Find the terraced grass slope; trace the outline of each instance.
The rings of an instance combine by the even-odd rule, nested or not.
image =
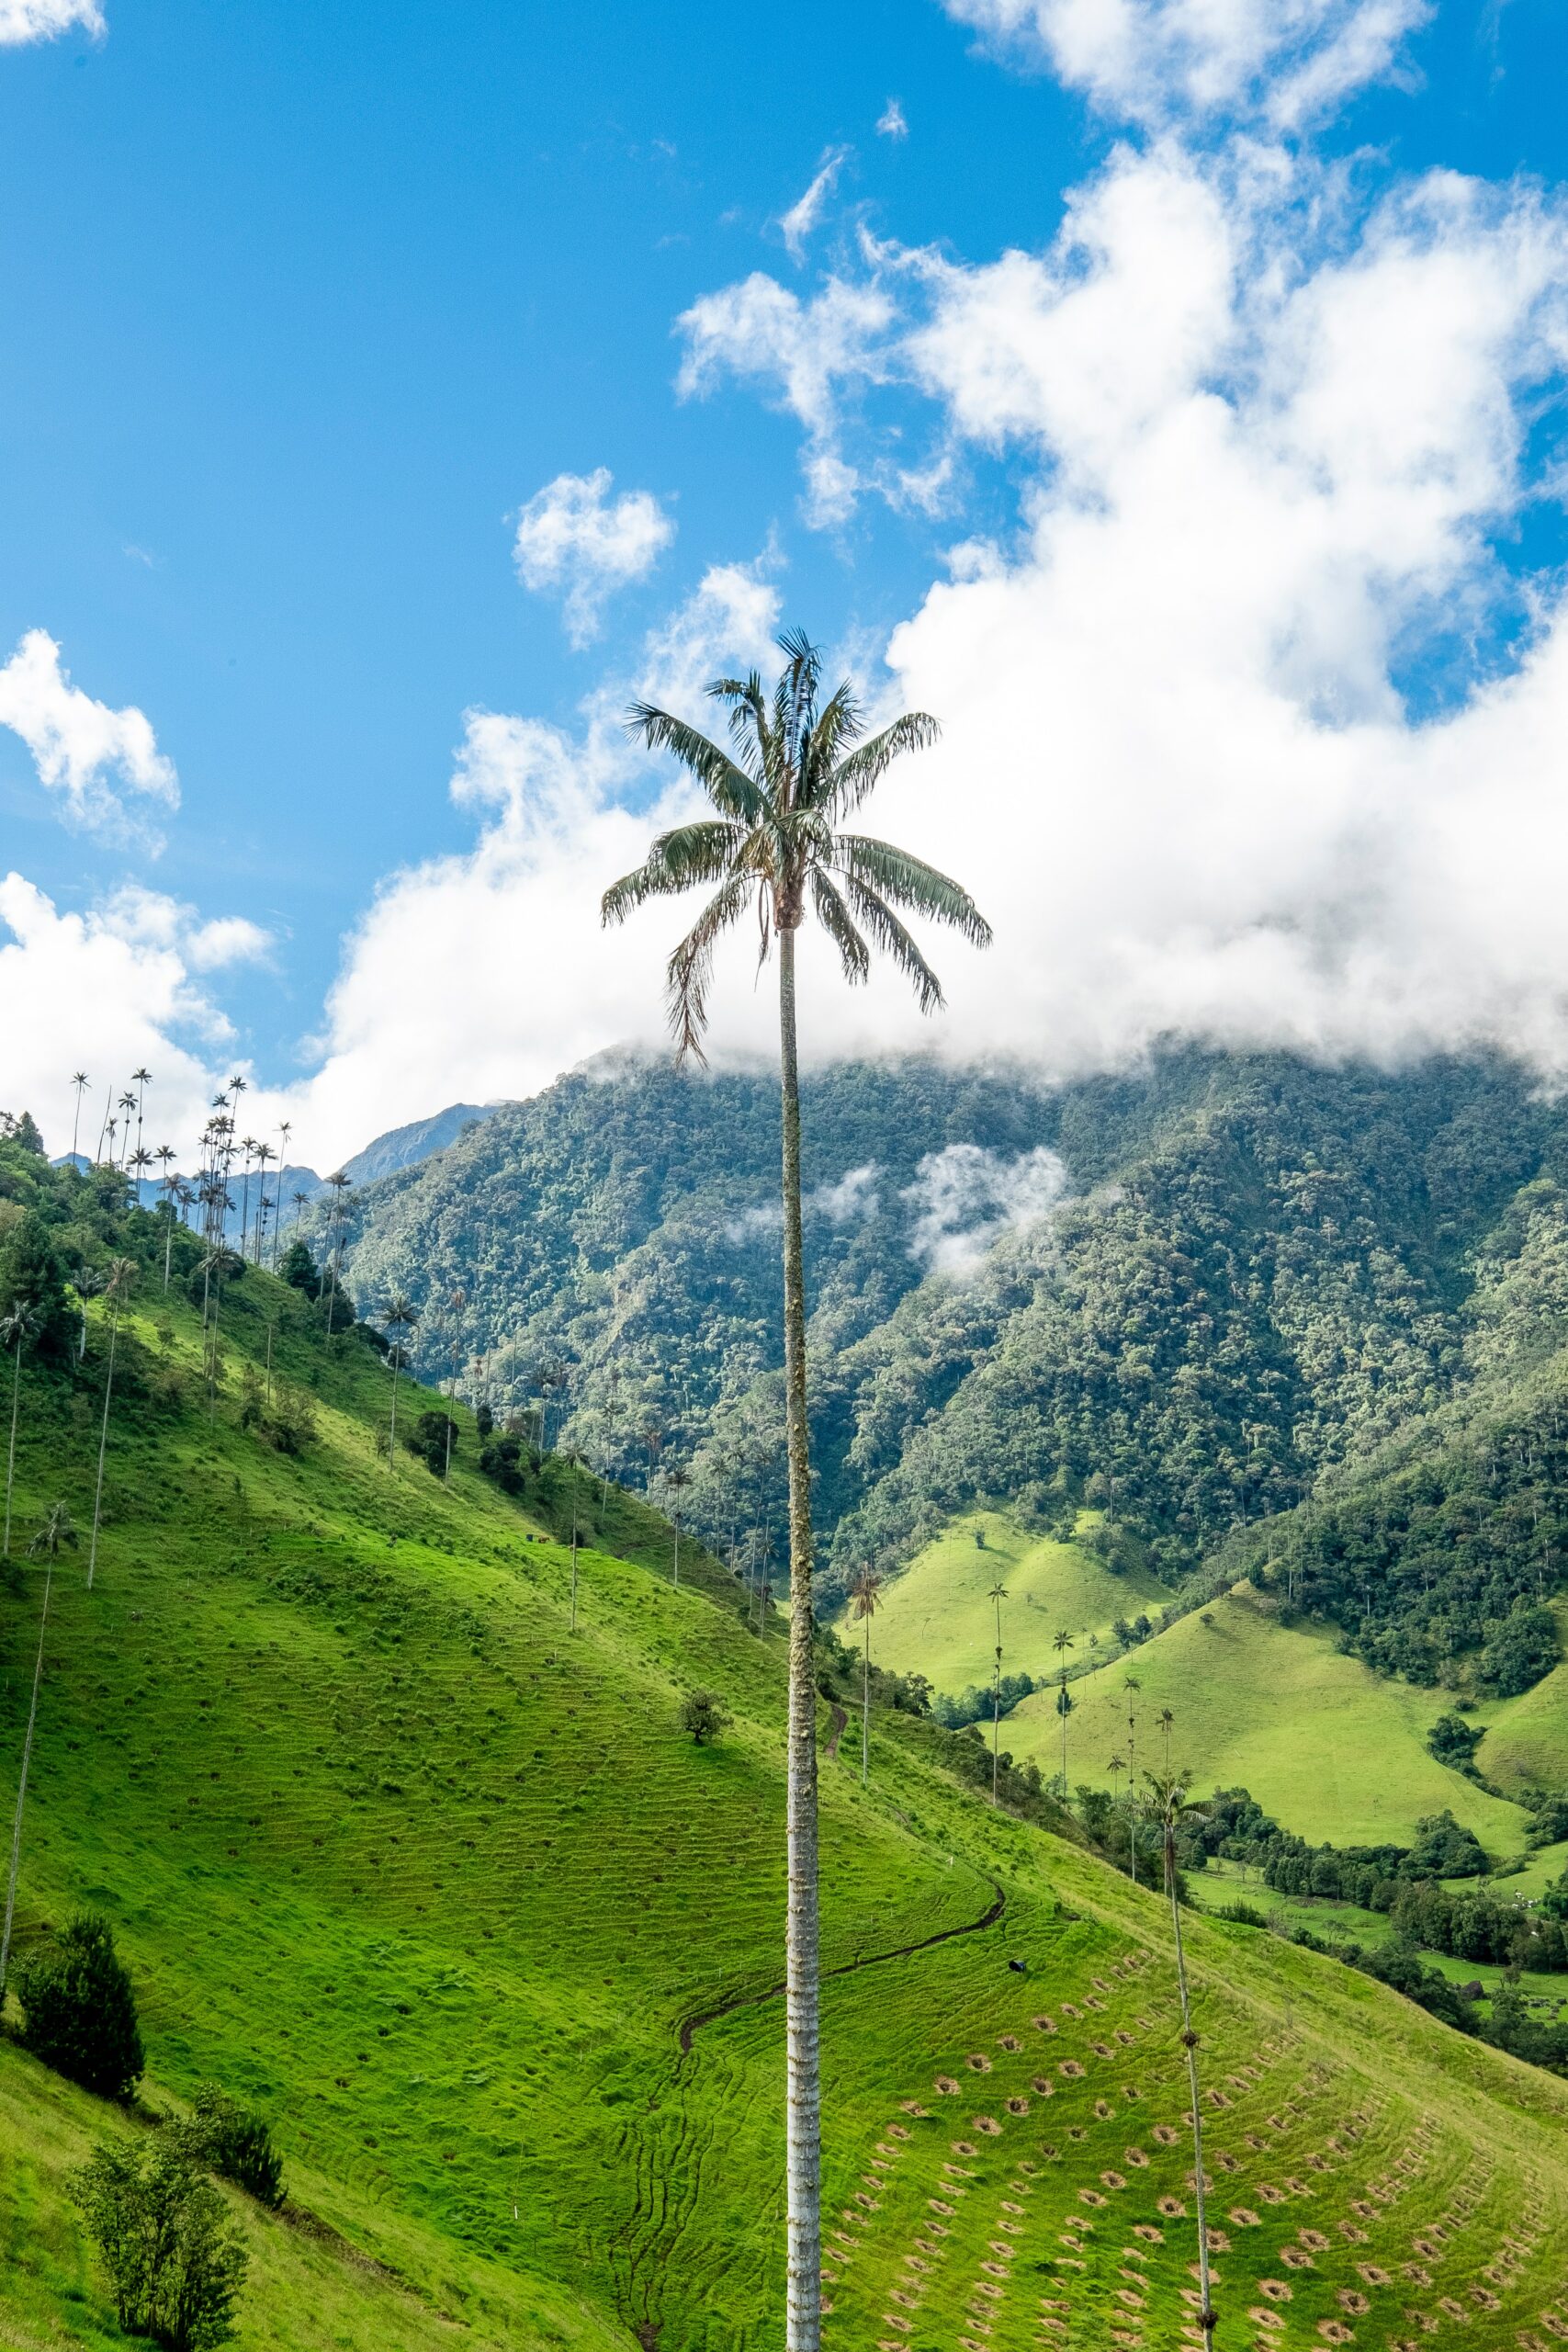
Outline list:
[[[1068,1723],[1068,1775],[1073,1784],[1112,1785],[1109,1759],[1128,1755],[1128,1706],[1136,1704],[1139,1770],[1164,1762],[1165,1739],[1157,1719],[1167,1706],[1174,1713],[1171,1760],[1192,1770],[1200,1788],[1244,1785],[1281,1825],[1312,1840],[1348,1844],[1410,1841],[1417,1817],[1449,1807],[1495,1856],[1521,1851],[1529,1821],[1520,1807],[1489,1794],[1427,1753],[1426,1734],[1446,1702],[1439,1692],[1377,1677],[1359,1660],[1340,1654],[1329,1632],[1281,1625],[1277,1610],[1245,1585],[1139,1646],[1134,1654],[1070,1685],[1076,1706]],[[1019,1758],[1037,1758],[1044,1770],[1058,1770],[1062,1745],[1053,1692],[1026,1699],[1008,1723],[1008,1744]],[[1123,1688],[1129,1675],[1142,1686],[1134,1695]]]
[[[1170,1599],[1170,1589],[1135,1566],[1115,1575],[1088,1544],[1032,1537],[1002,1513],[980,1510],[956,1519],[919,1553],[881,1595],[873,1627],[873,1653],[876,1661],[896,1673],[920,1672],[939,1690],[953,1692],[990,1680],[997,1624],[989,1593],[1000,1582],[1008,1593],[1002,1612],[1005,1670],[1045,1675],[1055,1662],[1053,1644],[1058,1629],[1071,1632],[1078,1657],[1089,1655],[1092,1636],[1109,1645],[1114,1620],[1156,1610]],[[840,1623],[847,1637],[858,1639],[847,1616]],[[1085,1530],[1100,1514],[1083,1513]]]
[[[781,2303],[783,1655],[717,1600],[636,1562],[586,1555],[572,1633],[570,1556],[460,1464],[451,1488],[377,1450],[389,1380],[356,1341],[310,1340],[298,1302],[252,1274],[227,1306],[230,1371],[210,1419],[195,1369],[195,1317],[152,1297],[134,1314],[124,1408],[111,1419],[109,1519],[93,1592],[73,1558],[57,1583],[24,1862],[23,1934],[87,1900],[109,1912],[141,1992],[153,2109],[214,2075],[274,2114],[300,2218],[246,2217],[257,2256],[240,2338],[244,2346],[537,2346],[743,2352],[779,2341]],[[979,1804],[936,1770],[922,1727],[893,1715],[875,1725],[869,1792],[848,1755],[823,1759],[825,2075],[832,2347],[1002,2352],[1046,2342],[1165,2351],[1191,2340],[1193,2228],[1168,1912],[1064,1842]],[[1541,2346],[1568,2329],[1558,2252],[1568,2220],[1568,2086],[1458,2039],[1364,1978],[1247,1930],[1192,1921],[1228,2342]],[[0,2342],[118,2344],[106,2290],[63,2195],[63,2173],[92,2135],[131,2128],[0,2043]],[[19,1487],[24,1526],[61,1494],[85,1521],[96,1393],[28,1381]],[[277,1366],[317,1396],[318,1436],[299,1461],[277,1455],[238,1424],[242,1366],[272,1321]],[[0,1596],[0,1804],[8,1804],[39,1595],[36,1566]],[[678,1696],[697,1682],[721,1691],[736,1720],[717,1747],[698,1749],[675,1728]]]

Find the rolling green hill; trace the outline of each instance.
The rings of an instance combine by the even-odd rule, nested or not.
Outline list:
[[[225,1293],[223,1379],[210,1402],[200,1375],[198,1316],[179,1279],[164,1302],[152,1222],[40,1188],[0,1157],[0,1176],[88,1251],[130,1246],[143,1270],[118,1348],[103,1544],[92,1592],[73,1554],[57,1577],[23,1860],[23,1939],[86,1902],[107,1913],[138,1985],[150,2058],[143,2109],[164,2112],[210,2076],[269,2111],[288,2167],[293,2215],[244,2214],[256,2261],[242,2310],[241,2346],[536,2346],[743,2352],[777,2343],[781,2306],[783,1645],[750,1631],[727,1576],[672,1589],[663,1544],[583,1555],[574,1634],[569,1552],[479,1475],[466,1412],[451,1487],[382,1445],[391,1376],[358,1337],[324,1338],[309,1303],[252,1270]],[[1168,1910],[1065,1839],[979,1803],[942,1770],[941,1736],[891,1711],[874,1721],[869,1790],[822,1709],[829,2346],[1018,2352],[1043,2340],[1171,2352],[1191,2339],[1193,2219]],[[1193,1919],[1190,1933],[1224,2303],[1259,2342],[1525,2342],[1568,2327],[1557,2255],[1568,2220],[1568,2085],[1455,2035],[1366,1978],[1246,1928]],[[122,2343],[63,2185],[93,2137],[152,2128],[65,2088],[10,2041],[0,2041],[0,2340],[20,2347]],[[107,1351],[103,1306],[93,1307],[85,1364],[28,1368],[22,1387],[19,1525],[62,1498],[85,1525]],[[13,1786],[41,1581],[34,1561],[0,1589],[0,1806]],[[252,1415],[271,1330],[272,1368],[314,1420],[298,1455],[277,1451]],[[734,1723],[711,1749],[677,1730],[678,1699],[697,1684],[720,1692]],[[403,1387],[400,1420],[434,1401]]]
[[[1006,1587],[1003,1623],[1004,1668],[1043,1677],[1055,1665],[1054,1638],[1059,1629],[1070,1630],[1079,1657],[1089,1655],[1091,1634],[1109,1646],[1113,1621],[1168,1603],[1170,1589],[1136,1566],[1114,1574],[1086,1543],[1032,1536],[999,1512],[979,1512],[960,1519],[922,1549],[880,1597],[873,1625],[874,1657],[895,1673],[923,1673],[937,1690],[953,1692],[991,1679],[996,1618],[988,1595],[999,1582]],[[847,1614],[839,1621],[846,1638],[859,1639]],[[1085,1533],[1099,1513],[1080,1514]]]
[[[1192,1770],[1201,1787],[1246,1786],[1272,1817],[1304,1838],[1340,1844],[1410,1843],[1417,1817],[1449,1807],[1494,1855],[1520,1851],[1529,1822],[1520,1808],[1492,1796],[1427,1753],[1427,1731],[1444,1703],[1441,1694],[1377,1677],[1358,1658],[1343,1655],[1325,1628],[1282,1626],[1277,1610],[1244,1585],[1071,1687],[1075,1708],[1068,1724],[1068,1779],[1110,1787],[1109,1759],[1128,1755],[1128,1706],[1135,1702],[1140,1770],[1162,1761],[1166,1743],[1157,1718],[1168,1706],[1174,1715],[1171,1760]],[[1008,1721],[1006,1741],[1015,1755],[1057,1770],[1062,1744],[1053,1692],[1027,1698]],[[1128,1675],[1142,1686],[1134,1695],[1124,1690]]]

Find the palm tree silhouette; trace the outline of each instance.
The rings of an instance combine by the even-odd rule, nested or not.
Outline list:
[[[786,663],[770,703],[758,675],[716,680],[708,695],[728,713],[728,751],[686,721],[647,703],[633,707],[628,726],[649,749],[671,752],[705,793],[715,813],[660,835],[644,864],[604,893],[603,921],[618,924],[649,899],[706,886],[714,894],[667,964],[667,1001],[679,1057],[702,1057],[715,946],[725,933],[754,910],[764,961],[776,937],[779,957],[784,1368],[790,1521],[790,1605],[786,1974],[787,2107],[786,2146],[787,2266],[786,2352],[817,2352],[820,2340],[820,2104],[816,1710],[811,1580],[813,1564],[803,1265],[795,964],[795,935],[812,910],[853,985],[869,976],[872,941],[913,984],[921,1011],[934,1012],[942,1001],[939,980],[895,910],[904,909],[950,925],[977,946],[991,936],[969,896],[946,876],[887,842],[835,830],[863,804],[897,757],[934,741],[938,725],[926,714],[905,714],[871,738],[848,683],[820,703],[820,655],[798,631],[779,640]]]
[[[76,1092],[76,1101],[73,1117],[72,1153],[73,1165],[76,1160],[78,1150],[79,1123],[83,1093],[90,1085],[89,1075],[81,1069],[73,1074],[71,1082]]]
[[[0,1935],[0,2014],[3,2014],[14,1918],[26,1794],[35,1730],[53,1571],[62,1546],[75,1547],[79,1539],[63,1504],[57,1501],[28,1544],[29,1556],[42,1554],[47,1561],[39,1640],[15,1811],[3,1931]]]
[[[17,1297],[0,1322],[0,1349],[14,1349],[13,1401],[8,1446],[4,1528],[4,1539],[0,1545],[0,1557],[9,1558],[14,1478],[19,1409],[19,1385],[22,1358],[28,1342],[36,1338],[41,1327],[41,1316],[34,1300]]]
[[[1061,1722],[1062,1746],[1061,1779],[1063,1802],[1066,1802],[1068,1790],[1067,1772],[1067,1721],[1074,1705],[1067,1690],[1067,1653],[1076,1646],[1067,1629],[1060,1629],[1055,1636],[1053,1645],[1057,1655],[1060,1682],[1055,1706]]]
[[[1141,1690],[1141,1680],[1134,1676],[1126,1676],[1123,1681],[1123,1690],[1129,1696],[1129,1710],[1127,1719],[1129,1735],[1128,1750],[1130,1776],[1130,1794],[1135,1784],[1136,1773],[1135,1747],[1136,1727],[1135,1697]],[[1130,1809],[1130,1854],[1131,1874],[1134,1884],[1137,1883],[1136,1810],[1135,1805]]]
[[[672,1584],[678,1590],[681,1529],[680,1512],[682,1493],[692,1484],[690,1470],[677,1459],[662,1471],[662,1483],[672,1498],[668,1509],[673,1534],[673,1563]]]
[[[1168,1773],[1170,1770],[1170,1742],[1175,1718],[1173,1711],[1168,1706],[1161,1710],[1158,1719],[1164,1736],[1165,1767]]]
[[[382,1311],[381,1321],[388,1331],[397,1334],[392,1346],[393,1379],[388,1465],[389,1476],[394,1466],[398,1387],[403,1352],[402,1335],[412,1329],[418,1321],[418,1312],[405,1295],[399,1292],[390,1296]]]
[[[333,1332],[341,1263],[343,1227],[346,1192],[351,1186],[351,1181],[345,1170],[339,1169],[326,1180],[333,1193],[333,1239],[329,1251],[329,1283],[327,1332],[329,1339]]]
[[[152,1082],[152,1073],[143,1067],[132,1072],[132,1079],[137,1088],[136,1107],[137,1132],[136,1138],[138,1150],[141,1145],[145,1088]]]
[[[864,1643],[863,1663],[863,1737],[862,1784],[867,1785],[869,1771],[869,1657],[871,1622],[877,1606],[882,1580],[871,1566],[863,1566],[852,1589],[854,1620],[864,1624]]]
[[[180,1181],[174,1171],[175,1151],[166,1144],[158,1148],[153,1157],[162,1165],[163,1172],[160,1180],[164,1194],[164,1206],[165,1214],[165,1252],[163,1287],[165,1295],[169,1287],[172,1239],[175,1213],[176,1189]]]
[[[1194,2181],[1199,2248],[1199,2270],[1201,2302],[1197,2317],[1208,2352],[1212,2352],[1216,2317],[1212,2300],[1197,2053],[1201,2038],[1193,2029],[1179,1898],[1175,1840],[1183,1821],[1206,1817],[1206,1808],[1192,1802],[1184,1774],[1146,1775],[1148,1808],[1161,1836],[1166,1890],[1170,1901],[1182,2024],[1180,2037],[1187,2055],[1194,2153]]]
[[[121,1307],[134,1283],[137,1270],[132,1260],[120,1256],[112,1261],[103,1287],[105,1300],[110,1311],[110,1346],[107,1373],[86,1584],[90,1591],[94,1582],[101,1512],[107,1440],[112,1396],[118,1320]]]

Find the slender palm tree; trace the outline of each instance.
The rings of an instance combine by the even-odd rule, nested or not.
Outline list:
[[[83,1263],[73,1278],[73,1284],[78,1294],[81,1319],[78,1351],[78,1365],[84,1363],[88,1332],[88,1304],[91,1298],[103,1290],[106,1277],[94,1269]]]
[[[604,893],[603,920],[617,924],[649,899],[705,886],[714,893],[667,965],[667,997],[679,1057],[701,1057],[715,949],[721,935],[754,910],[764,959],[776,937],[779,957],[784,1362],[790,1523],[787,1969],[787,2352],[817,2352],[820,2340],[820,2143],[818,1887],[811,1510],[802,1230],[795,940],[810,910],[827,933],[852,985],[868,977],[873,942],[910,979],[923,1012],[941,1006],[941,983],[896,910],[902,909],[950,925],[977,946],[991,935],[969,896],[945,876],[885,842],[835,830],[863,804],[897,757],[934,741],[937,723],[925,714],[907,713],[870,738],[849,684],[819,702],[820,657],[802,633],[780,640],[786,663],[770,704],[759,676],[715,681],[708,694],[729,716],[728,751],[682,718],[644,703],[628,714],[631,731],[649,749],[671,753],[705,792],[714,813],[657,837],[644,864]]]
[[[62,1547],[75,1547],[79,1539],[63,1504],[56,1502],[28,1546],[29,1555],[44,1555],[46,1567],[39,1640],[15,1810],[3,1930],[0,1934],[0,2015],[3,2015],[13,1928],[27,1786],[33,1746],[53,1571]]]
[[[1175,1719],[1173,1711],[1168,1706],[1161,1710],[1158,1719],[1164,1736],[1165,1767],[1168,1775],[1170,1769],[1170,1752],[1171,1736]]]
[[[403,1337],[418,1321],[418,1312],[403,1294],[395,1291],[384,1306],[380,1319],[385,1329],[394,1335],[391,1348],[393,1376],[388,1466],[389,1476],[394,1466],[398,1387],[403,1353]]]
[[[118,1331],[120,1310],[132,1287],[137,1271],[133,1261],[121,1256],[112,1261],[104,1287],[104,1296],[110,1314],[110,1346],[107,1372],[86,1583],[88,1590],[93,1585],[100,1525],[107,1441],[112,1396]]]
[[[1062,1743],[1061,1780],[1063,1802],[1066,1802],[1068,1791],[1067,1771],[1067,1720],[1073,1709],[1073,1702],[1067,1690],[1067,1653],[1076,1646],[1073,1638],[1067,1629],[1059,1629],[1055,1636],[1053,1645],[1058,1657],[1059,1684],[1055,1706],[1061,1723]]]
[[[674,1589],[679,1588],[681,1525],[680,1510],[682,1493],[692,1484],[690,1472],[681,1461],[675,1460],[662,1473],[663,1483],[671,1497],[669,1510],[673,1539],[673,1564],[672,1583]]]
[[[1116,1803],[1119,1793],[1119,1777],[1126,1769],[1125,1759],[1118,1754],[1113,1754],[1109,1760],[1107,1768],[1112,1781],[1112,1804]]]
[[[163,1204],[166,1222],[165,1252],[163,1288],[166,1295],[169,1286],[172,1238],[175,1218],[176,1188],[180,1181],[175,1170],[175,1152],[166,1144],[158,1148],[153,1156],[163,1170],[160,1180],[164,1197]]]
[[[275,1205],[277,1211],[274,1225],[272,1264],[275,1271],[277,1263],[281,1241],[282,1217],[283,1181],[287,1173],[287,1155],[292,1132],[292,1122],[284,1120],[279,1123],[279,1140],[276,1157],[278,1165],[278,1183]]]
[[[862,1567],[852,1590],[854,1621],[864,1623],[863,1661],[863,1727],[862,1783],[867,1785],[869,1774],[869,1678],[871,1622],[877,1606],[883,1580],[870,1565]]]
[[[137,1089],[136,1102],[136,1114],[137,1125],[136,1139],[138,1150],[141,1148],[145,1090],[152,1081],[152,1073],[144,1066],[132,1073],[132,1080]]]
[[[148,1152],[144,1147],[139,1144],[130,1159],[130,1167],[134,1172],[135,1197],[137,1205],[141,1205],[141,1185],[150,1180],[150,1171],[153,1164],[152,1155]]]
[[[1141,1690],[1141,1682],[1138,1677],[1126,1676],[1123,1682],[1123,1689],[1128,1697],[1128,1750],[1130,1779],[1129,1782],[1130,1795],[1136,1784],[1136,1697]],[[1137,1884],[1137,1809],[1134,1804],[1130,1809],[1130,1854],[1131,1874],[1134,1884]]]
[[[1189,1981],[1186,1969],[1176,1860],[1176,1836],[1183,1821],[1205,1817],[1206,1808],[1191,1802],[1186,1776],[1179,1774],[1146,1775],[1148,1810],[1158,1830],[1163,1852],[1165,1888],[1170,1901],[1181,2017],[1181,2041],[1187,2056],[1194,2154],[1194,2180],[1201,2304],[1196,2317],[1208,2352],[1212,2352],[1216,2318],[1212,2297],[1197,2052],[1201,2039],[1192,2027]]]
[[[1000,1686],[1003,1651],[1000,1614],[1000,1605],[1009,1596],[999,1580],[987,1595],[995,1611],[996,1631],[993,1670],[993,1756],[992,1797],[994,1806],[998,1801]]]
[[[89,1075],[81,1069],[73,1074],[71,1082],[76,1092],[76,1099],[73,1119],[72,1158],[74,1166],[78,1152],[79,1126],[83,1093],[90,1085]]]
[[[330,1339],[333,1333],[339,1283],[346,1193],[352,1182],[345,1170],[340,1169],[326,1179],[333,1193],[332,1241],[329,1250],[329,1281],[327,1334]]]
[[[114,1091],[112,1084],[106,1093],[104,1117],[100,1126],[100,1137],[95,1159],[96,1164],[104,1164],[104,1148],[113,1106]]]
[[[139,1099],[134,1090],[128,1089],[119,1095],[118,1107],[125,1114],[122,1145],[122,1159],[128,1157],[130,1145],[132,1114],[139,1113]]]
[[[13,1400],[8,1449],[3,1542],[0,1545],[0,1557],[9,1558],[15,1466],[19,1411],[19,1385],[22,1359],[27,1344],[38,1336],[42,1319],[35,1301],[18,1297],[0,1322],[0,1349],[14,1349]]]
[[[266,1167],[275,1157],[272,1147],[264,1138],[255,1146],[260,1184],[255,1235],[254,1261],[258,1267],[262,1266],[265,1213],[269,1204],[266,1194]]]

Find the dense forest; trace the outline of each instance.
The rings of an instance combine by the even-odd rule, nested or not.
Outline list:
[[[1495,1060],[1438,1061],[1402,1074],[1179,1051],[1138,1072],[1047,1088],[1010,1071],[953,1072],[933,1062],[836,1067],[810,1080],[806,1112],[818,1508],[831,1589],[868,1561],[893,1571],[952,1512],[998,1499],[1047,1529],[1089,1503],[1175,1588],[1217,1552],[1281,1577],[1292,1604],[1327,1619],[1378,1668],[1439,1681],[1461,1657],[1481,1690],[1526,1689],[1558,1655],[1548,1600],[1560,1577],[1563,1428],[1554,1356],[1568,1329],[1568,1123],[1517,1070]],[[575,1444],[593,1464],[649,1488],[764,1586],[784,1578],[777,1317],[776,1091],[766,1071],[685,1077],[665,1066],[604,1061],[493,1117],[448,1149],[352,1197],[340,1231],[347,1283],[363,1301],[400,1289],[421,1308],[412,1346],[423,1373]],[[340,1238],[322,1213],[313,1231],[318,1252]]]

